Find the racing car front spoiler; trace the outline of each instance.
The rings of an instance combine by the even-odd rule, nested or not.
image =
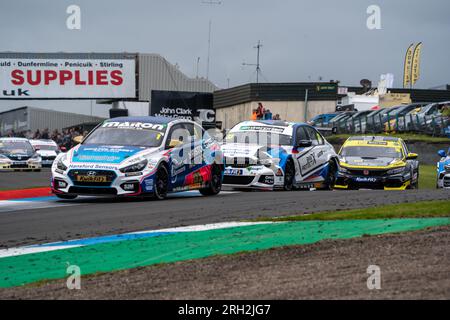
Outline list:
[[[404,181],[403,177],[390,177],[378,178],[366,177],[344,176],[338,176],[334,189],[345,189],[349,190],[356,189],[370,189],[391,191],[394,190],[406,190],[411,184],[411,179],[405,180]]]

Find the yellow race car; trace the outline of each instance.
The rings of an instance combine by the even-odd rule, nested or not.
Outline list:
[[[337,189],[368,189],[401,190],[418,188],[419,168],[418,155],[414,153],[410,153],[403,139],[392,137],[362,136],[355,136],[348,139],[343,145],[339,153],[339,167],[336,182],[334,187]]]

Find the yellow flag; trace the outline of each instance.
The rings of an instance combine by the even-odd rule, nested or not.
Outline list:
[[[408,49],[406,53],[404,65],[404,76],[403,87],[406,88],[411,84],[412,64],[413,56],[413,52],[414,44],[411,44]]]
[[[421,57],[422,43],[419,43],[416,47],[414,51],[413,57],[412,68],[412,78],[411,76],[412,85],[414,85],[420,77],[420,63]]]

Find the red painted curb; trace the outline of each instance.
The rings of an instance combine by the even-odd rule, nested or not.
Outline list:
[[[29,198],[42,197],[51,196],[51,189],[48,187],[44,187],[42,188],[24,189],[16,190],[0,191],[0,200],[4,200],[21,199]]]

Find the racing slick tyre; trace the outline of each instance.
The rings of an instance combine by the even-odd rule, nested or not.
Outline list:
[[[413,184],[412,183],[410,189],[419,189],[419,172],[417,172],[417,177]],[[410,176],[413,177],[413,176],[414,175]]]
[[[335,186],[336,176],[336,172],[337,168],[335,163],[334,161],[330,161],[329,164],[329,168],[326,179],[325,180],[322,188],[320,189],[323,190],[333,190],[334,184]]]
[[[294,184],[295,168],[292,159],[289,159],[286,164],[284,175],[284,185],[283,190],[286,191],[292,191],[294,188]]]
[[[202,195],[207,196],[212,196],[216,195],[221,192],[222,184],[222,172],[219,166],[215,165],[213,165],[211,169],[211,180],[207,188],[204,188],[199,190]]]
[[[60,194],[56,194],[56,197],[60,199],[68,200],[72,200],[77,198],[77,195],[72,195]]]
[[[166,166],[162,165],[158,168],[158,169],[156,173],[154,185],[154,198],[158,200],[162,200],[166,198],[167,196],[168,189],[169,175]]]

